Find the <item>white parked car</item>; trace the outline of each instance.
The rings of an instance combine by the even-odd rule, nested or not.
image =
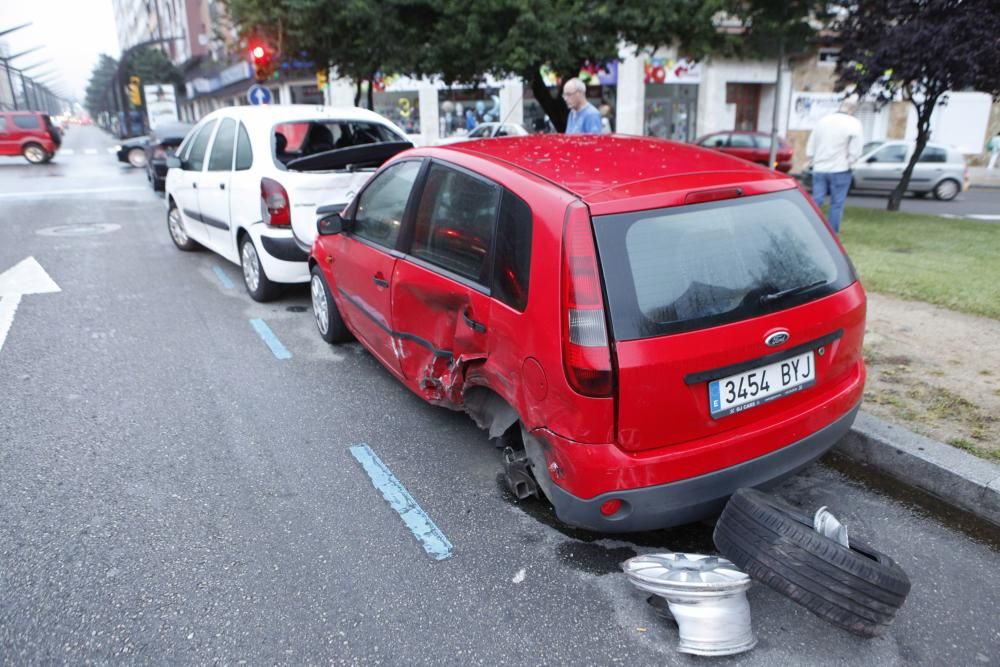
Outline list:
[[[384,161],[412,145],[401,129],[374,112],[357,108],[335,108],[298,105],[223,108],[206,116],[194,127],[169,163],[165,193],[169,234],[177,247],[188,251],[200,244],[242,267],[246,287],[253,300],[268,301],[280,293],[280,284],[307,283],[310,277],[306,258],[316,235],[317,206],[348,202]]]
[[[528,134],[527,130],[523,126],[513,123],[489,122],[485,122],[478,125],[466,134],[452,136],[438,141],[438,145],[443,145],[465,141],[498,137],[513,136],[524,136]]]

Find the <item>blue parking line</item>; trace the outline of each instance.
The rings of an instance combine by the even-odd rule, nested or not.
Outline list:
[[[233,282],[223,270],[222,268],[217,265],[213,266],[213,270],[223,285],[224,288],[231,289],[235,286]]]
[[[254,328],[277,359],[289,359],[293,356],[285,347],[264,321],[260,319],[250,319],[250,325]]]
[[[381,493],[383,497],[398,514],[429,555],[436,560],[442,560],[451,557],[453,546],[445,536],[403,486],[367,444],[362,444],[350,447],[350,452],[362,466],[375,486]]]

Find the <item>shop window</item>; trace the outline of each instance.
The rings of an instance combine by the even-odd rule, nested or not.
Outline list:
[[[481,123],[501,121],[500,111],[499,88],[479,88],[475,89],[446,89],[438,92],[439,107],[439,133],[442,138],[457,136],[465,136]]]
[[[373,97],[374,111],[389,119],[401,128],[408,134],[421,134],[419,99],[419,91],[381,92],[375,91]]]
[[[291,100],[293,104],[299,104],[324,105],[324,96],[322,91],[315,85],[294,85],[290,86]]]
[[[685,142],[693,141],[696,137],[696,128],[698,84],[646,84],[644,114],[644,131],[645,135]],[[725,135],[720,135],[724,145]]]

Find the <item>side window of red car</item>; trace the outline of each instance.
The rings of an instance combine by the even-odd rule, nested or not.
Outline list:
[[[754,140],[751,135],[739,134],[730,135],[730,141],[729,146],[735,148],[754,148]]]
[[[501,201],[500,214],[496,237],[492,289],[492,296],[522,313],[527,305],[531,260],[532,236],[532,213],[528,204],[519,197],[508,190],[504,190]]]
[[[497,185],[457,170],[434,164],[428,171],[426,183],[417,213],[411,254],[428,262],[469,279],[489,285],[485,272],[497,217],[501,190]]]
[[[13,121],[15,126],[21,129],[39,129],[41,125],[37,116],[33,115],[13,115]]]
[[[5,133],[7,132],[6,125],[6,117],[4,116],[0,116],[0,133]]]
[[[421,162],[417,160],[408,160],[391,166],[374,178],[360,195],[353,223],[352,235],[389,248],[395,248],[409,197],[421,167]]]

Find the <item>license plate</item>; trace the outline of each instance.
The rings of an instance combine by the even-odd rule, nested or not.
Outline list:
[[[811,386],[815,381],[815,369],[813,352],[811,351],[788,359],[714,381],[709,384],[709,405],[712,418],[728,416],[785,396]]]

